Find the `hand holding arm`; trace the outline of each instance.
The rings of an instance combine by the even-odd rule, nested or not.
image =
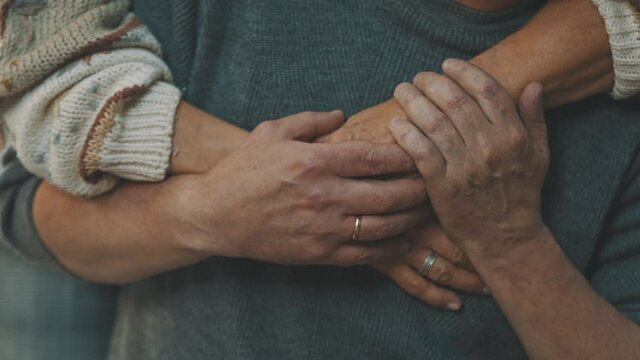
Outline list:
[[[532,359],[594,358],[599,359],[634,359],[640,355],[640,328],[597,294],[562,252],[540,215],[540,194],[549,159],[540,85],[531,85],[525,89],[517,109],[504,89],[492,78],[477,68],[461,61],[449,61],[444,66],[445,76],[430,73],[417,76],[415,86],[404,84],[397,89],[396,97],[411,119],[411,123],[400,119],[392,121],[391,130],[396,140],[414,159],[425,180],[433,208],[449,238],[464,250],[512,325]]]
[[[421,179],[369,180],[359,178],[391,173],[407,172],[415,169],[410,159],[397,145],[376,145],[360,142],[345,144],[313,144],[307,142],[342,125],[342,114],[305,113],[277,121],[264,123],[251,134],[239,149],[204,174],[175,176],[159,184],[126,184],[103,196],[90,200],[75,198],[45,184],[40,187],[34,202],[34,221],[43,241],[67,269],[88,280],[111,283],[126,283],[191,264],[211,256],[244,257],[287,264],[316,264],[349,265],[367,263],[390,253],[406,250],[407,244],[393,238],[424,220],[426,210],[418,205],[426,200],[424,185]],[[352,241],[356,213],[362,216],[362,230],[358,241]]]

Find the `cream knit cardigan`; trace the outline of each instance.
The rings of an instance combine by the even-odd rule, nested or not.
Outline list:
[[[114,188],[119,178],[143,181],[159,181],[164,179],[169,162],[175,113],[181,94],[171,83],[171,73],[161,57],[159,44],[139,19],[129,13],[130,2],[125,0],[0,0],[0,115],[7,144],[17,150],[18,157],[27,169],[70,193],[83,196],[94,196]]]
[[[172,145],[171,141],[176,108],[181,96],[179,90],[171,84],[170,70],[161,59],[159,44],[139,20],[129,12],[130,2],[123,0],[0,0],[0,119],[8,147],[14,148],[25,168],[70,193],[83,196],[94,196],[112,189],[120,178],[141,181],[159,181],[164,179],[169,163]],[[630,97],[640,91],[640,16],[627,0],[592,0],[604,18],[610,38],[616,78],[612,95],[618,99]]]

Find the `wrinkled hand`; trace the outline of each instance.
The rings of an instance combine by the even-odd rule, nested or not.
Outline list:
[[[365,141],[375,143],[396,143],[388,129],[389,121],[397,116],[406,117],[405,113],[396,101],[393,99],[364,110],[352,116],[345,124],[335,131],[318,139],[319,142],[326,142],[335,143],[356,140]]]
[[[536,237],[546,229],[541,217],[540,196],[549,161],[549,154],[542,102],[542,87],[535,83],[526,88],[517,107],[504,89],[488,74],[476,67],[460,60],[448,60],[443,66],[444,74],[420,73],[412,84],[402,84],[397,89],[395,97],[410,117],[411,122],[398,118],[391,122],[390,129],[395,139],[414,159],[417,167],[425,180],[430,201],[440,223],[449,237],[460,246],[476,265],[474,257],[498,259],[513,246]]]
[[[444,287],[476,294],[486,294],[487,292],[483,283],[473,268],[465,253],[448,238],[446,234],[436,221],[431,221],[411,230],[406,235],[412,246],[409,252],[381,259],[371,265],[377,270],[388,276],[400,287],[409,294],[429,305],[439,308],[454,311],[460,310],[463,304],[461,299],[455,292]],[[440,255],[433,266],[424,277],[419,274],[425,260],[434,251]]]
[[[305,113],[262,124],[252,132],[242,146],[203,176],[199,176],[184,200],[188,213],[183,221],[191,225],[190,235],[199,242],[197,247],[213,255],[232,257],[244,257],[285,264],[308,264],[347,265],[364,264],[393,252],[406,251],[408,244],[393,239],[424,220],[427,210],[421,205],[427,197],[424,182],[419,178],[407,178],[390,180],[374,180],[361,178],[416,170],[411,159],[398,145],[355,142],[335,144],[308,143],[342,125],[343,117],[341,112],[327,113]],[[362,225],[359,241],[352,241],[356,215],[362,215]]]

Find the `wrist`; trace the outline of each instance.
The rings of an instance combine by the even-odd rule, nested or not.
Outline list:
[[[540,274],[541,269],[548,270],[554,268],[553,264],[558,264],[560,259],[564,259],[564,255],[554,238],[551,232],[546,226],[542,226],[539,231],[526,238],[521,239],[506,246],[497,254],[493,252],[472,252],[467,254],[480,275],[493,292],[497,288],[510,287],[514,284],[528,283],[533,274]]]
[[[228,210],[222,209],[223,202],[219,200],[216,187],[207,174],[197,174],[195,175],[180,175],[169,178],[166,182],[171,182],[171,187],[168,191],[168,205],[160,205],[167,209],[167,221],[172,224],[173,235],[181,249],[199,254],[204,258],[214,256],[230,256],[231,252],[223,234],[223,217],[219,214],[223,214]]]
[[[183,101],[179,106],[177,111],[169,171],[170,175],[191,174],[204,174],[238,147],[248,137],[248,132],[221,120]]]

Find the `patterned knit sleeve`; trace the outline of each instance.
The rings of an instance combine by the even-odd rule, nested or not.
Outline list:
[[[139,181],[159,181],[164,179],[169,162],[175,113],[181,94],[171,83],[171,73],[161,57],[159,44],[140,20],[129,12],[129,0],[0,0],[0,116],[7,145],[15,149],[20,160],[28,170],[70,193],[83,196],[94,196],[112,189],[120,178]]]
[[[604,21],[608,35],[613,58],[615,77],[615,82],[612,96],[616,99],[626,99],[631,97],[640,93],[640,0],[592,0],[598,9]]]

